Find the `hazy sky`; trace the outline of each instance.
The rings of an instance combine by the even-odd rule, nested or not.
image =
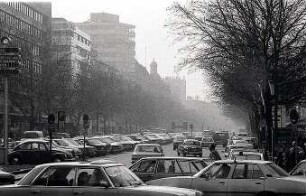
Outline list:
[[[119,15],[121,22],[136,25],[136,59],[147,68],[154,57],[158,64],[158,71],[162,77],[167,76],[174,76],[174,67],[179,60],[177,56],[177,46],[174,45],[170,35],[164,27],[165,22],[168,14],[166,10],[175,0],[51,0],[53,8],[53,17],[62,17],[73,22],[82,22],[88,20],[91,12],[105,12]],[[201,73],[187,74],[187,70],[183,73],[180,73],[180,76],[185,76],[187,81],[187,95],[195,97],[197,95],[204,99],[207,98],[204,91],[209,88],[203,84]],[[184,2],[184,0],[179,0],[180,2]]]

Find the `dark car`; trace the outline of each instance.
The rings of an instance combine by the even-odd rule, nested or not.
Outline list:
[[[12,174],[4,171],[0,170],[0,185],[13,184],[15,183],[15,175]]]
[[[201,157],[202,155],[202,151],[201,142],[198,141],[193,139],[187,139],[183,141],[183,143],[178,146],[177,151],[178,156],[180,156],[182,154],[184,156],[188,155],[199,156]]]
[[[215,143],[212,137],[208,136],[204,136],[206,137],[202,137],[201,144],[202,147],[204,148],[208,148],[210,145],[215,144]]]
[[[173,145],[173,150],[176,150],[181,143],[183,143],[184,140],[187,139],[184,135],[176,135],[178,136],[174,136]]]
[[[109,144],[104,143],[96,139],[92,138],[85,138],[85,144],[89,146],[93,146],[95,149],[96,155],[99,156],[104,156],[110,151],[111,147],[111,145]],[[79,142],[82,146],[84,143],[84,139],[82,138],[75,138],[75,141]]]
[[[221,131],[223,132],[215,132],[214,136],[213,137],[215,144],[216,145],[222,145],[223,147],[227,147],[226,146],[228,142],[229,136],[228,132],[227,132]]]
[[[182,157],[149,157],[147,158],[143,158],[132,165],[130,168],[139,178],[145,182],[149,180],[153,180],[166,177],[181,176],[189,176],[193,175],[207,166],[206,160],[202,158]]]
[[[76,159],[71,155],[73,154],[68,151],[64,149],[58,148],[53,147],[51,152],[50,149],[50,143],[44,140],[38,140],[34,139],[36,140],[27,140],[22,142],[13,149],[8,155],[8,159],[9,163],[14,164],[37,164],[49,162],[71,161]]]

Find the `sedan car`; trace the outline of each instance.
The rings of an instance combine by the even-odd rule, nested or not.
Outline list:
[[[305,187],[306,183],[306,179],[290,177],[288,173],[273,163],[268,161],[243,160],[245,161],[221,160],[223,161],[216,161],[192,177],[179,177],[165,178],[146,182],[149,183],[147,184],[170,186],[195,189],[201,191],[206,195],[234,196],[257,195],[305,195],[306,193]]]
[[[202,150],[201,143],[199,141],[192,139],[185,139],[183,143],[178,146],[177,153],[179,157],[182,153],[183,156],[189,155],[198,156],[202,157]]]
[[[143,158],[132,165],[130,168],[137,176],[145,182],[149,180],[157,179],[166,177],[181,176],[188,176],[193,175],[201,170],[207,166],[207,160],[202,158],[180,157],[149,157],[147,158]]]
[[[54,161],[54,162],[65,161],[70,161],[75,160],[75,159],[72,154],[68,151],[64,149],[53,147],[51,152],[50,149],[50,145],[48,141],[36,139],[31,139],[33,140],[27,140],[22,142],[13,149],[8,155],[8,159],[9,163],[14,164],[36,164],[49,162]]]
[[[114,163],[84,163],[75,162],[71,163],[67,163],[45,164],[37,166],[16,185],[0,186],[0,194],[7,196],[28,196],[32,195],[53,196],[65,195],[66,196],[78,195],[87,196],[99,196],[103,195],[108,196],[170,196],[201,196],[200,192],[188,189],[182,189],[170,187],[149,186],[145,184],[133,173],[122,164]]]
[[[290,175],[299,177],[306,178],[306,160],[303,160],[301,161],[294,167],[290,173]]]
[[[210,145],[215,144],[215,143],[212,137],[210,136],[204,136],[206,137],[202,137],[201,144],[202,148],[208,148]]]
[[[262,152],[256,151],[239,151],[231,150],[227,156],[225,156],[232,160],[260,160],[264,160],[264,157]]]
[[[157,157],[164,156],[163,148],[162,148],[160,144],[137,144],[135,148],[132,155],[132,164],[139,160],[140,159],[146,157]]]
[[[173,146],[173,150],[176,150],[181,143],[183,143],[184,140],[187,139],[184,135],[176,135],[175,137],[174,135]]]
[[[95,148],[96,155],[99,156],[103,156],[107,154],[110,150],[111,146],[110,144],[103,143],[100,141],[94,138],[85,138],[85,144],[89,146],[91,146]],[[82,138],[75,138],[74,140],[78,142],[82,145],[84,144],[84,139]]]
[[[0,185],[13,184],[15,183],[15,175],[12,174],[4,171],[0,170]]]

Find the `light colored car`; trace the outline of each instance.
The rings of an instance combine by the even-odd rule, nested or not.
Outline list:
[[[206,195],[234,196],[257,195],[306,195],[306,179],[292,177],[282,169],[273,163],[268,161],[264,161],[246,160],[242,161],[224,160],[216,161],[196,174],[192,177],[179,177],[165,178],[146,182],[149,184],[154,185],[175,186],[173,187],[190,188],[202,191]]]
[[[231,150],[227,156],[225,156],[232,160],[260,160],[264,160],[264,157],[262,152],[256,151],[239,151]]]
[[[186,157],[150,157],[146,158],[143,158],[132,165],[130,168],[139,178],[145,182],[149,180],[157,179],[161,178],[177,176],[191,176],[198,172],[207,166],[207,165],[213,161],[204,158]]]
[[[70,196],[74,195],[91,196],[145,196],[201,196],[201,192],[188,189],[181,189],[170,187],[164,187],[150,186],[143,183],[136,175],[123,165],[118,163],[84,163],[74,162],[72,163],[66,163],[46,164],[37,166],[18,183],[16,185],[2,186],[0,188],[1,195],[10,196],[30,196],[35,194],[45,196],[57,196],[61,195]]]
[[[160,144],[137,144],[135,148],[132,155],[132,163],[134,163],[140,159],[146,157],[155,157],[164,156],[163,148],[162,148]]]
[[[124,135],[118,134],[114,134],[113,136],[112,134],[112,139],[117,142],[121,144],[122,144],[123,148],[123,150],[129,151],[133,151],[135,146],[140,143],[139,141],[135,141],[128,137]]]
[[[306,160],[303,160],[301,161],[294,167],[290,173],[290,175],[298,177],[306,178]]]

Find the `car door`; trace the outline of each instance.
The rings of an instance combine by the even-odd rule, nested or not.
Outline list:
[[[36,158],[31,148],[32,144],[32,142],[26,142],[22,144],[18,147],[17,151],[20,156],[22,163],[27,164],[32,164],[36,162]]]
[[[260,168],[256,164],[240,163],[236,165],[233,174],[231,178],[228,183],[228,196],[237,196],[241,195],[246,196],[253,196],[258,194],[256,193],[262,192],[264,189],[264,179],[260,177],[264,177],[263,173]]]
[[[194,178],[193,183],[192,182],[193,187],[192,188],[200,191],[204,193],[204,195],[209,196],[226,196],[227,194],[228,177],[232,169],[232,165],[231,164],[223,163],[216,163],[212,165],[208,168],[208,169],[203,172],[201,176]]]
[[[100,167],[79,167],[77,171],[75,186],[73,188],[73,195],[75,196],[79,195],[84,196],[99,196],[103,195],[112,196],[118,196],[118,192],[117,188],[112,187],[104,172],[102,171]]]
[[[145,182],[151,180],[156,179],[156,173],[155,175],[157,160],[153,160],[147,159],[149,160],[143,160],[139,163],[131,168],[131,169],[139,178]]]
[[[38,178],[34,181],[30,187],[29,193],[24,192],[24,195],[49,196],[58,196],[63,195],[68,196],[72,196],[73,185],[75,180],[75,167],[71,166],[51,166],[42,172]]]

